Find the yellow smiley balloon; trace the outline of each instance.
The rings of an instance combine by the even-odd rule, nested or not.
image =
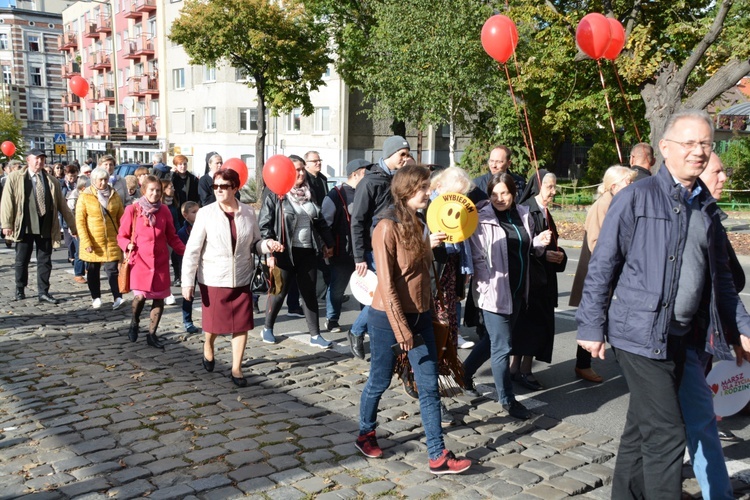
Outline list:
[[[450,243],[458,243],[470,237],[476,229],[478,224],[478,214],[474,203],[464,195],[457,193],[446,193],[439,196],[432,201],[427,212],[427,221],[428,227],[432,233],[442,232],[447,235],[445,242]]]

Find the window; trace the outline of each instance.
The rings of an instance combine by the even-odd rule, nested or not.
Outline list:
[[[159,116],[159,101],[156,99],[152,99],[150,102],[149,107],[151,116]]]
[[[45,137],[41,136],[43,137],[31,137],[30,144],[31,147],[40,149],[44,151],[46,148],[46,141]]]
[[[185,114],[184,110],[177,110],[172,112],[172,118],[170,121],[171,131],[172,133],[185,134]]]
[[[28,50],[34,52],[38,52],[41,50],[40,47],[40,39],[38,35],[28,35]]]
[[[314,122],[314,130],[316,133],[329,132],[330,130],[330,107],[315,107]]]
[[[185,89],[185,83],[184,68],[179,68],[177,69],[173,69],[172,73],[173,79],[173,89]]]
[[[36,86],[42,86],[42,68],[38,66],[31,66],[30,71],[30,79],[31,85]]]
[[[216,107],[208,107],[204,109],[204,131],[216,131]]]
[[[149,38],[154,38],[157,34],[157,30],[156,17],[153,17],[148,19],[148,23],[147,23],[149,34]]]
[[[301,119],[301,108],[296,108],[287,114],[285,121],[285,127],[287,132],[300,131]]]
[[[2,65],[2,73],[3,83],[6,84],[11,84],[12,82],[12,77],[11,66],[6,65]]]
[[[248,81],[248,76],[249,76],[246,68],[242,67],[243,68],[236,68],[236,81]]]
[[[258,130],[258,121],[257,108],[239,108],[240,118],[240,132],[249,132]]]
[[[9,48],[9,44],[8,35],[7,33],[0,33],[0,50],[6,50]]]
[[[332,66],[328,65],[323,75],[322,76],[323,79],[329,79],[331,76],[331,67]]]
[[[31,119],[37,121],[44,121],[44,101],[31,101]]]
[[[203,81],[206,82],[215,82],[216,80],[216,68],[211,66],[207,66],[205,67],[204,68],[204,76]]]
[[[120,34],[117,34],[115,39],[116,45],[116,51],[120,51],[122,48],[122,39]]]

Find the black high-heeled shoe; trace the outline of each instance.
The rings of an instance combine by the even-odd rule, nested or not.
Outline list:
[[[230,374],[230,377],[232,381],[236,386],[241,387],[246,387],[247,385],[247,380],[244,376],[242,377],[234,377],[234,376]]]
[[[136,342],[138,338],[139,332],[139,325],[131,322],[131,324],[128,333],[128,337],[131,342]]]
[[[153,334],[149,333],[146,338],[147,342],[149,346],[161,349],[165,348],[164,347],[164,345],[156,335],[157,334]]]
[[[205,358],[205,356],[204,355],[202,363],[204,368],[207,372],[213,372],[215,367],[215,359],[210,361]]]

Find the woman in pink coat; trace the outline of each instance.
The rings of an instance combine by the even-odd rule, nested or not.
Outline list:
[[[121,220],[118,236],[118,244],[125,253],[132,249],[131,259],[130,284],[134,294],[132,305],[133,314],[128,336],[132,343],[138,339],[140,315],[147,299],[153,299],[147,338],[148,345],[163,349],[163,345],[155,334],[164,309],[164,299],[170,295],[170,257],[168,245],[181,256],[186,248],[177,235],[169,208],[161,203],[162,189],[160,179],[149,175],[142,184],[141,189],[142,196],[134,203],[126,208]]]

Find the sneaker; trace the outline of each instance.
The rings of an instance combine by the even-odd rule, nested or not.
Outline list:
[[[101,307],[102,303],[101,299],[99,298],[95,298],[92,303],[92,308],[94,309],[98,309]]]
[[[80,275],[76,275],[75,277],[74,275],[74,281],[77,283],[82,284],[86,284],[87,282],[86,278],[85,277]]]
[[[323,349],[327,349],[332,346],[332,342],[329,341],[323,338],[321,334],[316,336],[311,336],[310,343],[311,346],[315,346]]]
[[[448,474],[458,474],[469,469],[472,464],[471,460],[463,457],[457,457],[451,452],[447,450],[444,450],[441,456],[436,459],[430,459],[429,464],[430,472],[437,475]]]
[[[300,307],[301,308],[291,309],[293,308],[288,309],[287,316],[294,317],[303,318],[304,316],[305,318],[303,309]]]
[[[458,348],[461,349],[469,349],[473,347],[474,347],[475,343],[472,341],[468,341],[466,340],[459,334],[457,338],[458,343],[457,344]]]
[[[261,335],[262,341],[266,343],[274,344],[276,343],[276,339],[274,335],[272,330],[267,328],[263,328]]]
[[[333,333],[337,333],[341,332],[341,329],[339,324],[337,320],[329,319],[325,321],[325,329],[330,332]]]
[[[179,278],[174,280],[173,285],[175,287],[180,287],[182,286],[181,282],[181,278],[180,280]]]
[[[119,298],[116,298],[113,304],[112,309],[115,310],[119,309],[123,303],[123,301],[122,297],[117,297]]]
[[[453,416],[448,410],[444,403],[441,401],[440,405],[441,415],[441,426],[449,426],[453,425],[455,421]]]
[[[168,305],[174,305],[176,301],[176,300],[173,294],[171,294],[166,298],[165,299],[165,304]]]
[[[477,391],[474,385],[473,379],[469,379],[464,381],[464,386],[462,389],[463,394],[472,398],[479,398],[483,395]]]
[[[194,334],[200,332],[200,329],[190,322],[189,324],[185,324],[185,328],[186,332],[190,334]]]
[[[733,442],[737,442],[743,440],[737,436],[732,432],[728,430],[720,430],[718,431],[719,439],[722,441]]]
[[[531,414],[527,408],[519,402],[513,399],[509,404],[503,404],[502,406],[504,410],[508,412],[509,415],[515,418],[522,420],[526,420],[530,418]]]
[[[376,436],[376,432],[374,430],[359,436],[355,442],[355,447],[368,458],[380,458],[384,455],[382,449],[379,447]]]

